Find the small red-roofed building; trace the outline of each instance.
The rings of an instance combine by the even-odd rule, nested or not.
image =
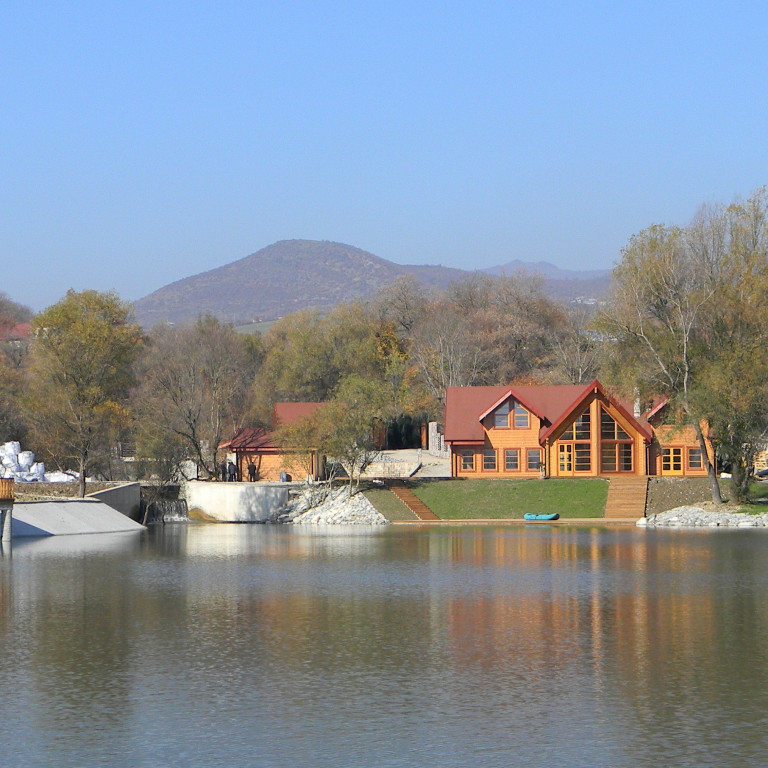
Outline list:
[[[610,396],[598,381],[584,385],[557,385],[450,387],[446,390],[444,441],[450,448],[452,477],[592,477],[666,475],[706,476],[699,446],[692,429],[657,424],[661,411],[635,416],[632,408]]]
[[[308,475],[315,479],[320,479],[323,475],[323,460],[317,451],[301,455],[289,452],[279,445],[277,438],[278,427],[290,426],[306,418],[310,418],[323,404],[318,402],[282,402],[274,404],[273,428],[269,430],[262,428],[244,428],[237,431],[229,441],[220,445],[220,448],[235,454],[238,478],[246,482],[250,478],[249,465],[253,464],[255,468],[255,479],[261,481],[278,481],[282,478],[290,480],[304,480]]]

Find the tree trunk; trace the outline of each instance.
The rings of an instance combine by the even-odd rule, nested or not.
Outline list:
[[[86,489],[86,456],[81,454],[79,462],[79,489],[78,493],[80,498],[84,498]]]
[[[721,494],[715,465],[710,460],[705,438],[698,420],[694,419],[694,425],[695,431],[707,472],[712,500],[717,505],[721,505],[723,502]]]

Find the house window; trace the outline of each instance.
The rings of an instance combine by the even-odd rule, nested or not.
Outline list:
[[[591,436],[591,417],[588,409],[574,420],[573,424],[562,434],[561,440],[569,441],[576,440],[590,440]]]
[[[606,410],[601,410],[601,440],[631,440],[630,436],[620,426]]]
[[[530,416],[528,411],[518,403],[515,403],[513,412],[514,422],[514,427],[518,429],[527,429],[530,425]]]
[[[509,428],[509,409],[510,411],[509,400],[498,407],[494,413],[494,428]]]
[[[520,454],[519,449],[506,449],[504,453],[505,459],[505,471],[519,471],[520,467]]]
[[[527,449],[526,454],[526,465],[528,471],[535,471],[539,469],[541,462],[541,451],[538,449]]]
[[[697,448],[689,448],[688,453],[688,468],[692,470],[701,470],[703,467],[702,451]]]
[[[474,452],[469,450],[463,450],[460,455],[461,457],[461,471],[474,471]]]
[[[485,449],[483,452],[483,471],[494,471],[497,469],[496,452],[494,449]]]
[[[634,448],[632,439],[628,434],[607,411],[601,409],[600,426],[600,464],[601,472],[633,472],[633,465]]]
[[[591,437],[591,416],[588,409],[580,415],[575,420],[561,436],[559,443],[559,473],[568,475],[574,471],[583,473],[591,471],[591,445],[589,441]]]
[[[672,448],[664,448],[662,452],[662,470],[666,472],[682,472],[682,463],[683,449],[679,447],[674,447]]]
[[[589,472],[591,469],[591,445],[588,443],[575,443],[575,461],[574,468],[576,472]]]

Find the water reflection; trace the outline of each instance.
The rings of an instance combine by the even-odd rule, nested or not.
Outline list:
[[[14,548],[13,557],[0,560],[0,626],[5,654],[0,670],[0,737],[12,746],[13,765],[438,765],[758,765],[768,756],[766,739],[768,628],[768,539],[757,532],[673,532],[563,528],[376,528],[339,533],[264,526],[166,526],[130,539],[108,540],[100,551],[71,545]]]

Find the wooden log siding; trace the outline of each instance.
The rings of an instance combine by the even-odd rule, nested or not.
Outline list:
[[[0,501],[14,501],[15,489],[14,478],[8,479],[0,479]]]

